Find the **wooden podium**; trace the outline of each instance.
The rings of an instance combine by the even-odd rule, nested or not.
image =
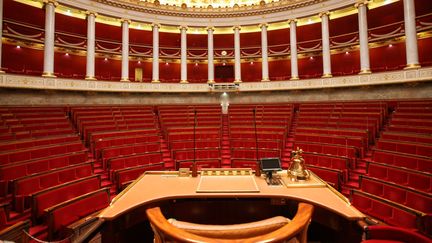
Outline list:
[[[253,174],[252,170],[236,169],[213,169],[201,171],[199,177],[185,176],[180,176],[178,171],[168,172],[147,172],[112,200],[111,204],[98,215],[99,219],[105,223],[107,228],[102,235],[103,242],[116,242],[120,236],[115,234],[146,220],[144,211],[149,207],[157,205],[166,208],[166,212],[171,212],[176,217],[184,217],[193,216],[199,212],[208,212],[214,217],[224,214],[223,219],[229,218],[227,223],[234,223],[236,219],[247,220],[247,215],[254,217],[264,217],[272,210],[265,209],[263,205],[276,205],[280,207],[294,203],[305,202],[315,205],[314,221],[339,230],[347,230],[344,225],[348,223],[353,224],[365,217],[362,213],[352,206],[346,198],[314,174],[309,181],[292,182],[288,179],[286,171],[278,172],[276,176],[282,183],[277,186],[268,185],[263,174],[260,178]],[[206,205],[212,205],[212,209],[202,209]],[[196,220],[202,220],[203,216],[196,215]],[[249,211],[242,212],[243,208],[248,208]],[[219,207],[218,204],[225,205]]]

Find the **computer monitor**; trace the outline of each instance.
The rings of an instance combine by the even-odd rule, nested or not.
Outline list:
[[[261,163],[261,167],[262,171],[266,172],[271,171],[269,172],[278,171],[282,170],[280,160],[279,158],[262,158],[260,162]]]

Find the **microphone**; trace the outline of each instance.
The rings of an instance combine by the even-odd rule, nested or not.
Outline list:
[[[261,171],[259,161],[259,157],[258,142],[258,138],[256,122],[256,106],[253,110],[254,126],[255,137],[256,147],[255,145],[256,151],[256,162],[255,175],[259,177],[261,176]]]

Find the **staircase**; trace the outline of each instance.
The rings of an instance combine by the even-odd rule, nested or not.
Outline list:
[[[231,166],[231,155],[229,135],[229,116],[226,114],[222,114],[222,130],[221,149],[221,167],[224,168],[230,168]]]
[[[291,153],[293,149],[295,132],[296,130],[298,118],[298,113],[295,109],[294,111],[294,115],[289,127],[285,143],[284,145],[285,145],[282,151],[282,155],[281,162],[282,168],[287,169],[289,165],[291,156]]]

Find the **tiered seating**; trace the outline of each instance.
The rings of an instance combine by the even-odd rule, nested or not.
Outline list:
[[[367,174],[361,177],[359,190],[352,190],[353,204],[358,207],[364,212],[389,224],[420,230],[424,232],[430,232],[432,207],[432,160],[431,156],[432,142],[430,124],[432,116],[432,102],[398,102],[389,122],[384,129],[372,152],[371,161],[367,161]]]
[[[230,107],[229,114],[229,144],[231,148],[231,167],[256,167],[256,161],[261,158],[270,157],[282,158],[282,150],[285,145],[287,134],[293,118],[293,106],[289,104],[279,104],[269,105],[234,105]]]
[[[87,161],[87,152],[83,150],[83,151],[74,152],[52,156],[31,160],[19,162],[0,166],[0,196],[6,196],[8,193],[8,189],[10,188],[9,183],[13,180],[25,177],[30,175],[68,166],[83,163]]]
[[[153,111],[153,107],[149,106],[103,106],[97,107],[75,107],[71,108],[71,114],[73,121],[81,135],[88,145],[91,141],[90,134],[94,132],[140,129],[148,129],[155,128],[157,124],[156,118]]]
[[[102,150],[102,159],[103,167],[106,168],[106,163],[108,159],[112,158],[125,156],[134,154],[138,154],[152,152],[160,152],[161,148],[160,143],[138,143],[134,144],[130,144],[118,146],[109,147]]]
[[[66,227],[82,218],[86,218],[87,216],[91,215],[100,210],[108,206],[110,202],[110,195],[109,188],[101,188],[101,189],[91,192],[61,203],[51,207],[45,210],[47,215],[48,229],[48,239],[51,240],[57,238],[62,238],[62,235],[68,233],[65,233]]]
[[[319,153],[315,153],[305,152],[302,155],[305,161],[307,161],[307,166],[311,165],[323,168],[331,169],[337,171],[339,175],[338,178],[344,179],[337,184],[347,180],[348,175],[348,171],[350,168],[350,160],[346,157],[342,156],[328,155]]]
[[[92,165],[91,163],[86,163],[84,164],[73,165],[44,172],[35,174],[18,179],[13,181],[13,188],[12,192],[15,210],[21,212],[30,206],[26,202],[27,198],[32,194],[39,191],[64,183],[81,178],[92,175],[93,174]]]
[[[318,175],[325,177],[322,171],[328,169],[333,170],[334,176],[327,176],[332,184],[335,184],[336,178],[340,178],[339,183],[344,183],[348,181],[350,170],[356,168],[357,160],[365,157],[369,146],[374,143],[376,137],[384,122],[387,112],[387,104],[380,102],[373,102],[357,103],[351,102],[341,103],[322,103],[300,104],[299,108],[297,125],[295,129],[293,147],[302,149],[305,153],[307,164],[312,163],[315,167],[315,171],[319,167]],[[339,176],[335,175],[339,172]]]
[[[74,132],[66,116],[66,111],[64,107],[34,107],[30,108],[26,107],[0,107],[0,123],[1,127],[0,140],[11,140],[25,138],[33,138],[51,135],[62,135],[75,133]]]
[[[163,162],[162,153],[160,152],[148,152],[146,153],[134,154],[126,156],[113,157],[113,158],[107,160],[107,169],[108,175],[114,183],[115,176],[114,178],[113,175],[117,170],[125,169],[126,168],[144,165],[160,164],[159,163]]]
[[[100,187],[100,176],[94,175],[95,176],[86,177],[79,179],[66,183],[51,187],[47,189],[38,192],[31,195],[31,201],[32,219],[33,223],[42,222],[43,218],[45,216],[45,210],[55,205],[74,198],[90,192],[98,190]]]
[[[186,167],[190,167],[195,162],[198,168],[205,167],[220,167],[221,152],[222,126],[221,114],[219,106],[159,106],[159,116],[162,130],[164,137],[168,144],[168,147],[171,151],[171,156],[175,162],[175,168]]]
[[[367,176],[379,179],[397,184],[401,186],[405,186],[411,188],[415,190],[419,190],[428,193],[432,193],[432,174],[420,171],[403,168],[385,164],[381,164],[373,162],[368,162],[367,172],[368,170]]]
[[[135,180],[146,171],[161,171],[165,169],[164,167],[164,163],[162,162],[160,163],[154,163],[141,165],[126,167],[128,168],[119,169],[114,172],[114,181],[116,182],[116,186],[118,190],[119,191],[123,190],[127,186]]]

